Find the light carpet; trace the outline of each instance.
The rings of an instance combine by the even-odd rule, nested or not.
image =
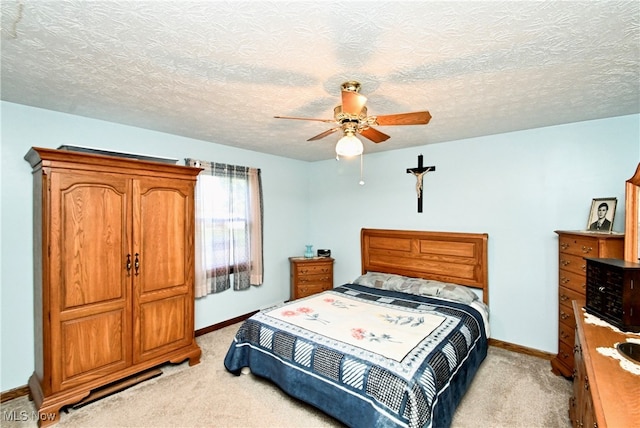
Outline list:
[[[222,427],[226,428],[275,427],[343,427],[339,422],[300,401],[291,398],[271,383],[249,374],[236,377],[225,370],[223,361],[239,323],[198,337],[197,341],[202,349],[201,363],[190,368],[187,363],[163,366],[162,375],[82,407],[63,412],[57,427]],[[572,387],[571,382],[552,373],[547,360],[490,346],[489,352],[453,418],[452,427],[484,427],[569,428],[568,405]],[[13,428],[37,426],[34,417],[35,407],[25,396],[2,404],[0,426]]]

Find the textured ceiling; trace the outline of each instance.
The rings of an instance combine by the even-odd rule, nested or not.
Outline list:
[[[640,1],[506,1],[403,1],[343,2],[321,1],[60,1],[2,0],[1,95],[3,100],[175,134],[256,151],[310,161],[333,158],[338,133],[314,142],[305,141],[332,126],[321,122],[274,119],[274,115],[332,119],[334,107],[340,103],[340,83],[349,80],[360,80],[371,116],[428,109],[433,117],[428,125],[379,127],[392,138],[378,145],[363,139],[366,153],[593,119],[640,113]]]

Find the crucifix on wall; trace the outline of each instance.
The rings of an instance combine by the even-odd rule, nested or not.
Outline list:
[[[422,203],[423,189],[423,176],[428,172],[437,170],[435,166],[429,166],[427,167],[423,166],[423,156],[421,153],[418,157],[418,166],[415,168],[407,168],[406,173],[413,174],[416,178],[417,207],[417,212],[421,214],[423,205]]]

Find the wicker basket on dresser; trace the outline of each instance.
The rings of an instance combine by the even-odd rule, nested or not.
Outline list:
[[[624,238],[623,234],[580,231],[555,231],[559,237],[559,306],[558,353],[551,361],[552,371],[556,374],[572,378],[574,369],[575,319],[571,301],[575,300],[584,301],[586,290],[586,262],[585,257],[596,258],[623,258]]]

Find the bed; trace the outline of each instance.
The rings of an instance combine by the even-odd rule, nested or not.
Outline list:
[[[361,275],[352,282],[322,293],[277,305],[259,312],[242,323],[227,353],[224,363],[229,372],[239,376],[246,367],[255,375],[271,380],[288,394],[312,405],[351,427],[448,427],[455,410],[486,355],[489,332],[488,321],[488,303],[487,234],[370,229],[361,229]]]

